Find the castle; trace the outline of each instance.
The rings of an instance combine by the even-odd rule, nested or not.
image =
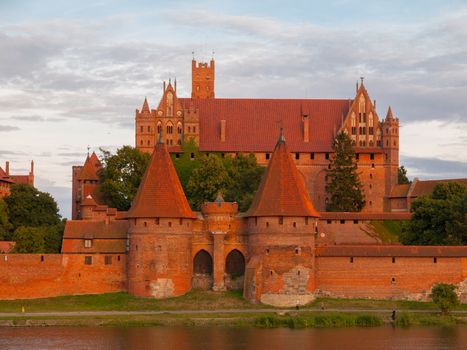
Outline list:
[[[34,187],[34,161],[31,161],[30,170],[29,174],[23,175],[16,175],[10,174],[10,166],[9,161],[6,161],[5,170],[0,167],[0,198],[6,197],[10,194],[11,190],[11,186],[15,184],[26,184]]]
[[[183,99],[176,96],[176,83],[164,86],[164,93],[157,110],[150,110],[146,99],[141,110],[136,112],[136,146],[152,155],[130,210],[121,212],[102,204],[99,194],[99,160],[94,153],[88,156],[82,167],[73,167],[73,190],[74,220],[67,221],[62,246],[62,254],[0,254],[0,299],[30,298],[72,294],[85,294],[126,291],[135,296],[161,298],[183,295],[193,288],[217,290],[242,289],[246,300],[280,306],[304,304],[319,296],[426,300],[433,285],[439,282],[456,284],[462,300],[467,301],[467,246],[407,246],[383,244],[368,224],[373,220],[407,220],[412,215],[407,210],[417,184],[404,187],[397,184],[398,152],[398,121],[389,110],[385,119],[380,122],[363,83],[357,87],[355,100],[255,100],[217,99],[214,95],[214,62],[199,64],[193,61],[192,99]],[[259,162],[267,167],[250,208],[244,213],[239,213],[237,204],[224,201],[220,193],[214,202],[204,203],[199,213],[191,211],[169,154],[182,152],[183,141],[194,139],[203,153],[215,152],[225,156],[243,152],[254,153]],[[365,184],[366,208],[360,213],[325,213],[324,173],[332,156],[332,140],[339,130],[345,130],[357,144],[358,166]],[[276,120],[281,120],[283,129],[279,134]],[[262,129],[261,139],[256,133]]]

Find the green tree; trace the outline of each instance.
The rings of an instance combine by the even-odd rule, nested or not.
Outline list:
[[[404,227],[400,238],[403,244],[414,245],[463,245],[467,244],[467,187],[459,183],[448,182],[437,184],[435,187],[432,194],[418,198],[412,203],[411,211],[413,212],[412,218]]]
[[[194,140],[191,138],[189,142],[184,142],[182,146],[183,152],[177,155],[175,154],[171,154],[172,161],[176,170],[181,183],[186,194],[187,190],[188,183],[194,169],[198,168],[201,165],[199,160],[204,154],[199,153],[198,147]]]
[[[455,291],[458,287],[448,284],[440,283],[434,285],[432,289],[431,297],[433,301],[441,310],[445,314],[446,314],[460,303],[457,295]]]
[[[123,146],[113,155],[109,152],[102,150],[103,154],[102,162],[103,167],[99,174],[101,185],[101,191],[104,195],[106,204],[119,210],[128,210],[135,195],[150,158],[149,154],[140,151],[130,146]]]
[[[410,182],[407,176],[407,171],[404,166],[400,166],[398,169],[398,184],[409,184]]]
[[[12,226],[12,230],[16,230],[17,228],[22,226],[26,227],[51,226],[59,225],[61,219],[57,204],[50,194],[45,192],[42,192],[31,186],[23,184],[17,184],[12,186],[10,195],[4,199],[8,208],[8,217]]]
[[[15,253],[45,253],[45,237],[47,234],[47,229],[44,227],[20,227],[15,230],[13,237],[16,243],[14,250]]]
[[[212,154],[211,155],[202,157],[199,160],[200,165],[193,170],[187,186],[187,190],[188,200],[193,210],[199,210],[203,202],[215,200],[214,199],[218,192],[225,193],[231,184],[229,176],[220,157],[216,155]]]
[[[357,171],[357,166],[354,160],[355,152],[353,143],[349,136],[344,132],[340,132],[337,136],[333,144],[334,157],[330,163],[330,169],[327,170],[326,177],[326,191],[332,196],[327,205],[326,211],[343,211],[354,212],[361,211],[364,206],[365,202],[362,190],[362,186]]]
[[[11,224],[9,223],[8,216],[8,210],[7,205],[4,200],[0,197],[0,240],[10,240],[11,238]]]
[[[252,153],[246,156],[240,154],[234,158],[226,158],[224,164],[231,180],[230,185],[225,194],[225,199],[228,201],[237,202],[239,206],[239,211],[246,211],[250,206],[255,193],[259,186],[260,181],[265,168],[257,165],[256,158]]]

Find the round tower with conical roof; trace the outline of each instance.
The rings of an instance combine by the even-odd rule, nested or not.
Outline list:
[[[182,295],[191,289],[192,266],[191,245],[192,229],[195,215],[190,208],[171,160],[165,143],[160,140],[156,145],[153,153],[134,200],[127,216],[129,220],[128,258],[127,272],[128,276],[128,292],[135,296],[162,298]]]
[[[298,171],[287,149],[285,138],[282,131],[271,159],[250,208],[245,215],[248,219],[248,223],[250,259],[246,270],[244,296],[251,301],[259,301],[269,304],[288,306],[308,302],[313,298],[312,294],[315,288],[315,235],[319,214],[315,209],[307,193],[303,177]]]

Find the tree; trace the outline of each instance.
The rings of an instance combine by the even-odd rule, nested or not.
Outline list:
[[[8,209],[8,217],[13,230],[15,230],[19,227],[23,226],[27,227],[50,226],[54,226],[60,223],[61,218],[57,204],[50,194],[45,192],[42,192],[31,186],[24,184],[16,184],[11,187],[11,192],[9,196],[5,198]]]
[[[128,210],[135,195],[150,158],[149,154],[140,151],[130,146],[123,146],[113,155],[106,151],[102,150],[103,154],[103,160],[102,158],[103,167],[99,174],[101,185],[101,191],[104,195],[106,204],[119,210]]]
[[[330,169],[327,170],[326,177],[326,191],[332,196],[327,205],[326,211],[345,211],[352,212],[361,211],[364,206],[365,202],[362,190],[362,186],[357,171],[357,166],[354,160],[355,153],[354,148],[354,144],[348,135],[344,132],[340,132],[337,136],[333,144],[334,157],[330,163]]]
[[[176,170],[181,183],[185,193],[187,193],[187,189],[188,183],[194,169],[198,168],[201,165],[199,160],[204,154],[199,153],[198,147],[194,140],[191,138],[189,142],[184,142],[182,146],[183,150],[183,153],[177,155],[171,154],[172,161]]]
[[[459,304],[459,300],[457,295],[455,291],[457,287],[453,285],[441,283],[438,283],[433,286],[431,295],[430,295],[433,301],[441,310],[445,315],[452,309]]]
[[[224,164],[231,180],[230,185],[225,194],[225,199],[228,201],[237,202],[239,206],[239,211],[246,211],[250,206],[255,193],[259,186],[260,181],[265,168],[257,165],[256,158],[252,153],[246,156],[240,154],[234,158],[226,158]]]
[[[220,157],[216,155],[212,154],[199,159],[200,166],[193,170],[187,186],[187,194],[189,202],[193,210],[199,210],[203,202],[215,200],[214,199],[218,192],[225,193],[230,186],[230,180],[229,175]]]
[[[409,184],[410,182],[407,176],[407,171],[404,166],[400,166],[398,169],[398,184]]]
[[[403,244],[414,245],[463,245],[467,244],[467,187],[461,184],[452,182],[436,184],[432,194],[418,198],[412,203],[411,211],[413,212],[412,218],[403,228],[402,234],[400,238]]]
[[[4,200],[0,197],[0,240],[10,240],[11,238],[11,224],[9,223],[8,216],[8,210],[7,205]]]

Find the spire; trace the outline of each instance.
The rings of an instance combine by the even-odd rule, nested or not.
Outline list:
[[[150,109],[148,103],[146,96],[143,104],[142,111],[140,112],[144,113],[145,112],[150,113]]]
[[[285,143],[285,138],[283,134],[283,129],[281,126],[280,131],[280,135],[278,141],[278,143],[276,144],[278,144],[282,142]],[[277,145],[276,146],[277,149]]]
[[[395,118],[393,116],[392,110],[390,105],[387,112],[386,120],[387,118],[387,120]]]
[[[128,218],[148,218],[159,217],[182,218],[195,218],[186,198],[172,162],[165,143],[157,143],[139,187],[130,209],[127,215]]]
[[[245,216],[296,216],[319,217],[319,213],[315,209],[308,195],[302,175],[300,175],[287,149],[286,143],[281,128],[281,133],[268,167],[262,178],[259,188],[254,198],[251,206]]]
[[[78,180],[90,180],[97,181],[100,179],[99,178],[97,174],[97,170],[101,167],[101,163],[94,151],[91,155],[87,157],[82,170],[78,177]]]

